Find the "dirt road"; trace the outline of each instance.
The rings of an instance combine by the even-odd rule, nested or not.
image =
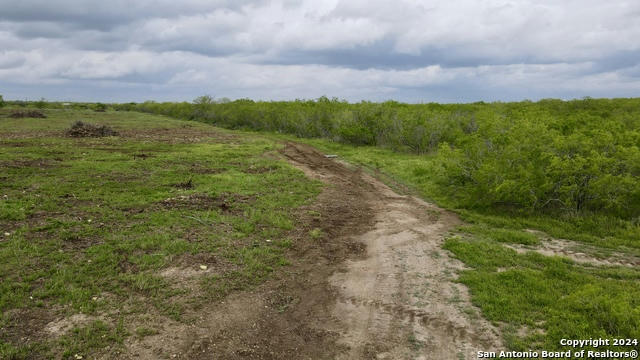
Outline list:
[[[128,345],[128,355],[137,358],[245,359],[472,359],[477,350],[491,351],[502,348],[497,332],[470,303],[466,288],[455,282],[456,271],[463,266],[440,248],[446,234],[460,222],[455,215],[411,196],[399,195],[374,178],[335,159],[329,159],[309,146],[288,142],[280,154],[307,175],[328,184],[315,203],[300,210],[299,226],[291,236],[295,239],[290,270],[284,272],[256,290],[230,296],[221,303],[212,304],[194,313],[195,321],[189,325],[172,322],[165,322],[165,331]],[[322,236],[310,242],[309,232],[320,228]]]
[[[331,312],[341,325],[339,343],[345,345],[348,350],[337,356],[342,359],[392,359],[407,358],[430,359],[471,359],[478,350],[494,350],[500,347],[497,331],[477,314],[477,310],[470,305],[466,288],[454,282],[456,271],[462,266],[440,248],[446,233],[459,223],[456,216],[414,197],[398,195],[377,180],[363,173],[356,173],[362,189],[368,189],[361,199],[367,202],[376,225],[355,238],[366,246],[366,254],[362,259],[348,260],[344,270],[331,275],[330,283],[337,291],[337,298]],[[328,161],[312,150],[300,145],[290,144],[286,155],[310,176],[321,179],[330,184],[342,181],[345,176],[353,180],[353,175],[346,171],[346,166],[338,165],[317,166]]]

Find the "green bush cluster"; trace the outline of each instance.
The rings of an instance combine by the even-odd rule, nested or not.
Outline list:
[[[353,104],[336,99],[299,100],[287,102],[255,102],[251,100],[219,101],[204,95],[192,103],[150,103],[117,105],[116,109],[141,111],[207,122],[227,128],[279,132],[310,138],[325,138],[348,144],[378,146],[400,151],[422,154],[434,153],[438,160],[438,173],[428,175],[438,177],[439,184],[465,207],[499,207],[577,214],[588,212],[601,212],[626,218],[638,217],[640,209],[640,99],[589,99],[566,101],[549,99],[535,102],[452,104],[406,104],[390,101],[381,103],[363,102]]]
[[[99,112],[105,112],[107,109],[107,105],[102,103],[96,103],[93,107],[94,111]]]
[[[540,210],[545,209],[559,209],[566,212],[602,211],[618,216],[629,217],[638,216],[640,211],[640,99],[624,100],[588,100],[565,102],[548,100],[532,104],[506,104],[501,111],[479,121],[479,129],[469,136],[463,136],[448,144],[441,144],[438,156],[442,165],[442,180],[477,204],[491,206],[499,204]]]

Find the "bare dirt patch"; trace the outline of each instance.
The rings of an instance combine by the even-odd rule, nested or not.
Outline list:
[[[232,143],[237,138],[235,135],[227,134],[212,128],[193,127],[189,124],[186,124],[181,127],[173,128],[130,129],[120,131],[120,136],[126,138],[132,138],[139,141],[149,141],[169,143],[171,144],[212,142],[219,143]]]
[[[241,213],[241,209],[236,205],[243,204],[249,204],[254,200],[249,196],[231,193],[224,193],[214,197],[206,194],[196,193],[198,194],[181,195],[174,197],[168,198],[159,203],[162,207],[172,209],[206,210],[220,209],[223,213],[236,214]]]
[[[14,343],[26,343],[42,337],[49,334],[43,333],[43,330],[48,323],[54,320],[54,315],[51,309],[41,308],[15,309],[7,311],[4,315],[8,321],[0,330],[0,339]]]
[[[479,349],[495,350],[502,347],[497,329],[481,317],[471,318],[468,311],[479,312],[471,304],[467,289],[455,281],[457,271],[464,267],[460,262],[450,257],[441,247],[448,230],[461,223],[455,215],[414,197],[398,195],[385,185],[370,177],[364,175],[362,179],[372,185],[377,196],[373,201],[376,224],[373,229],[357,238],[366,245],[366,258],[347,261],[347,272],[337,272],[331,278],[331,284],[339,290],[339,296],[333,312],[347,330],[339,341],[350,349],[338,355],[338,359],[396,359],[400,358],[441,359],[473,358]]]
[[[46,168],[50,168],[58,165],[59,161],[52,159],[46,159],[42,158],[40,159],[30,159],[26,160],[24,159],[10,160],[6,160],[0,161],[0,168],[29,168],[27,167],[35,168],[39,168],[43,169]]]
[[[243,170],[245,173],[254,174],[261,174],[274,171],[275,170],[277,170],[277,167],[260,166],[250,165],[247,169]]]
[[[177,183],[172,185],[174,187],[180,189],[184,189],[186,190],[195,188],[194,187],[194,185],[192,179],[189,179],[189,180]]]
[[[206,276],[217,275],[222,275],[228,272],[236,270],[240,268],[237,264],[232,263],[220,256],[208,253],[201,253],[197,254],[186,254],[172,260],[172,265],[164,269],[160,272],[161,276],[168,280],[176,286],[180,288],[186,288],[191,290],[193,295],[199,294],[199,288],[198,281]]]
[[[635,267],[640,266],[640,258],[624,253],[613,251],[609,251],[603,254],[603,250],[593,246],[564,239],[557,239],[550,236],[543,232],[537,230],[527,229],[526,231],[534,234],[541,238],[541,244],[538,246],[528,246],[516,244],[506,244],[504,245],[515,250],[520,253],[530,251],[534,251],[546,256],[559,256],[567,258],[577,263],[601,266],[620,266]]]
[[[153,157],[153,155],[146,153],[135,153],[137,154],[133,154],[133,158],[136,159],[146,160],[148,158]]]
[[[65,317],[54,320],[46,324],[44,328],[44,332],[51,337],[56,338],[66,334],[71,330],[76,327],[83,327],[98,319],[98,317],[88,315],[79,313],[80,314],[75,314],[69,317]]]

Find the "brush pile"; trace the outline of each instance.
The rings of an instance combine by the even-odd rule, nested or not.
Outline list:
[[[118,134],[116,131],[106,125],[98,126],[80,121],[76,121],[76,122],[72,124],[71,128],[67,130],[66,134],[71,137],[98,137],[117,136]]]
[[[42,112],[38,110],[13,110],[9,115],[10,118],[46,118],[47,116]]]

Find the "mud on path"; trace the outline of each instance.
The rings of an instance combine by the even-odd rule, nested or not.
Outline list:
[[[291,235],[294,240],[291,266],[257,289],[229,296],[223,301],[207,305],[193,313],[195,320],[190,325],[164,320],[163,331],[156,335],[129,342],[124,358],[254,359],[473,359],[477,350],[490,351],[502,348],[497,330],[488,323],[470,303],[466,288],[455,282],[456,272],[463,266],[440,247],[447,232],[459,223],[455,215],[410,196],[402,196],[367,174],[324,156],[309,146],[288,142],[280,154],[310,177],[322,181],[327,185],[314,204],[300,209],[298,221],[301,225]],[[323,235],[315,240],[309,239],[309,231],[320,228]]]
[[[336,292],[335,304],[331,308],[332,315],[339,320],[337,330],[341,333],[338,342],[346,350],[336,355],[338,359],[397,359],[401,358],[436,359],[472,359],[478,350],[496,350],[502,347],[497,330],[479,315],[469,302],[469,296],[465,287],[454,282],[456,271],[462,269],[462,264],[451,258],[441,248],[445,234],[460,222],[455,215],[414,197],[398,195],[387,186],[365,173],[348,171],[346,166],[326,158],[307,146],[296,144],[287,144],[284,154],[310,177],[317,178],[331,184],[339,184],[347,180],[361,192],[361,199],[370,210],[374,226],[354,238],[365,245],[366,253],[360,258],[347,260],[343,267],[330,277],[329,284]]]

